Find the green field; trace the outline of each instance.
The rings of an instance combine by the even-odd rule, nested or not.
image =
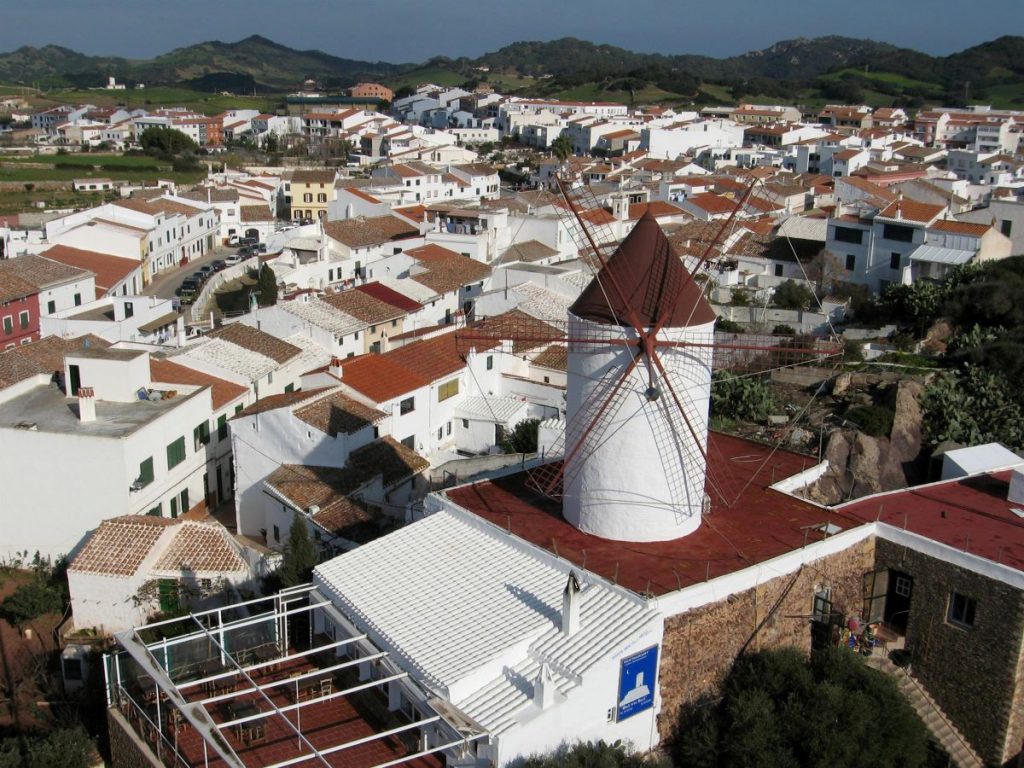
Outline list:
[[[651,104],[665,102],[680,102],[685,101],[684,96],[663,90],[653,85],[648,85],[632,94],[628,91],[614,90],[606,90],[596,83],[591,83],[585,85],[553,93],[554,97],[566,100],[585,101],[605,101],[626,104]]]
[[[263,112],[275,112],[278,106],[283,103],[283,96],[267,95],[260,96],[244,95],[223,96],[184,88],[159,86],[145,89],[120,91],[56,89],[38,93],[28,98],[34,106],[44,107],[67,103],[77,104],[84,103],[99,106],[123,106],[129,109],[181,106],[201,113],[214,114],[231,108],[248,109],[257,109]]]
[[[61,155],[31,155],[5,156],[0,154],[0,163],[5,164],[10,163],[36,165],[43,164],[52,166],[56,164],[81,166],[88,168],[99,166],[115,166],[129,170],[137,168],[147,169],[153,166],[158,166],[170,171],[171,167],[169,163],[162,163],[158,160],[149,156],[128,156],[111,154],[91,153],[69,153]]]
[[[846,75],[855,76],[865,80],[897,86],[903,90],[914,89],[941,95],[944,91],[943,87],[937,83],[917,80],[893,73],[865,71],[858,69],[846,69],[820,76],[820,80],[840,80]]]
[[[700,86],[700,91],[706,94],[710,97],[718,101],[721,106],[736,104],[736,99],[733,98],[730,90],[727,86],[709,83],[705,83]]]
[[[75,169],[51,168],[0,167],[0,182],[34,182],[57,181],[69,182],[82,178],[108,178],[133,182],[155,181],[159,179],[167,179],[183,184],[195,184],[206,176],[206,170],[191,172],[158,171],[116,170]]]

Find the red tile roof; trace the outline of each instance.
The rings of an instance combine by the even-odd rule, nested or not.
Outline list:
[[[12,270],[0,270],[0,302],[7,302],[22,299],[39,293],[39,288],[31,283],[15,274]]]
[[[248,391],[246,387],[213,376],[161,358],[157,358],[150,356],[150,374],[153,381],[163,383],[211,387],[211,397],[214,410],[218,410],[244,395]]]
[[[625,544],[585,534],[562,519],[561,503],[541,496],[528,489],[526,472],[455,488],[445,492],[454,502],[510,532],[581,566],[636,592],[661,595],[767,561],[821,538],[822,534],[808,528],[830,521],[847,530],[855,524],[848,518],[768,488],[773,479],[794,475],[814,462],[808,458],[730,436],[713,433],[708,437],[713,478],[731,503],[726,504],[709,483],[712,506],[697,531],[681,539],[666,542]]]
[[[238,417],[245,417],[285,407],[290,407],[298,403],[309,400],[328,391],[330,387],[322,387],[309,390],[303,390],[264,397],[251,404],[238,414]]]
[[[639,220],[649,209],[655,217],[682,216],[689,217],[690,215],[684,210],[673,204],[663,201],[656,200],[649,203],[643,204],[634,204],[629,206],[628,217],[631,220]]]
[[[878,214],[882,217],[897,220],[901,219],[917,223],[930,223],[935,219],[945,210],[945,206],[923,203],[910,199],[895,200]]]
[[[357,248],[380,244],[394,240],[416,236],[419,234],[419,230],[407,221],[391,215],[335,221],[329,221],[324,224],[324,231],[327,236],[351,248]]]
[[[354,289],[360,291],[380,301],[384,302],[405,312],[413,312],[417,311],[422,307],[419,303],[404,295],[378,282],[362,284]]]
[[[37,375],[53,376],[64,370],[64,357],[66,353],[88,348],[108,348],[110,343],[95,335],[89,334],[84,336],[68,339],[50,335],[28,345],[21,345],[13,349],[0,352],[0,388],[7,387]]]
[[[402,309],[373,295],[374,291],[366,292],[355,289],[351,289],[338,293],[325,295],[322,300],[338,310],[360,321],[373,325],[396,319],[406,315],[408,311]]]
[[[299,355],[302,350],[272,335],[247,325],[236,322],[206,333],[206,337],[224,340],[235,345],[270,358],[280,364],[286,363]]]
[[[931,225],[931,230],[980,237],[993,228],[991,224],[976,223],[953,220],[940,220]]]
[[[689,202],[705,211],[714,214],[726,214],[731,213],[736,207],[736,201],[730,199],[713,193],[701,193],[688,198]]]
[[[90,271],[95,274],[95,284],[96,298],[101,298],[111,291],[122,281],[141,266],[139,261],[115,256],[109,254],[75,248],[62,245],[56,245],[40,254],[49,259]]]

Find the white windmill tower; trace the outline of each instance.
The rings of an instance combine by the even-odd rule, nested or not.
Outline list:
[[[567,521],[585,532],[613,540],[640,542],[672,540],[693,532],[699,525],[705,497],[707,429],[710,395],[715,314],[669,244],[655,218],[646,213],[570,309],[568,328],[567,445],[588,445],[566,455],[563,513]],[[666,376],[672,377],[674,391],[664,392]]]

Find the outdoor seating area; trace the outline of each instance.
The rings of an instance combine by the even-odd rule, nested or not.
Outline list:
[[[366,655],[355,647],[364,636],[346,638],[315,631],[312,616],[317,604],[308,592],[276,598],[272,610],[219,611],[215,616],[187,617],[199,631],[178,634],[174,625],[154,625],[117,636],[125,651],[106,657],[109,701],[159,760],[168,766],[200,766],[239,765],[283,768],[292,765],[387,766],[401,764],[422,768],[442,766],[441,749],[461,746],[456,732],[435,713],[398,711],[393,685],[408,678],[384,664],[386,653]],[[439,738],[447,729],[456,740]]]

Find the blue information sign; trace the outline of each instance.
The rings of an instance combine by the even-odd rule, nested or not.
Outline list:
[[[620,676],[616,719],[620,721],[652,708],[654,703],[654,687],[657,674],[658,654],[658,646],[655,645],[622,660],[620,667]]]

